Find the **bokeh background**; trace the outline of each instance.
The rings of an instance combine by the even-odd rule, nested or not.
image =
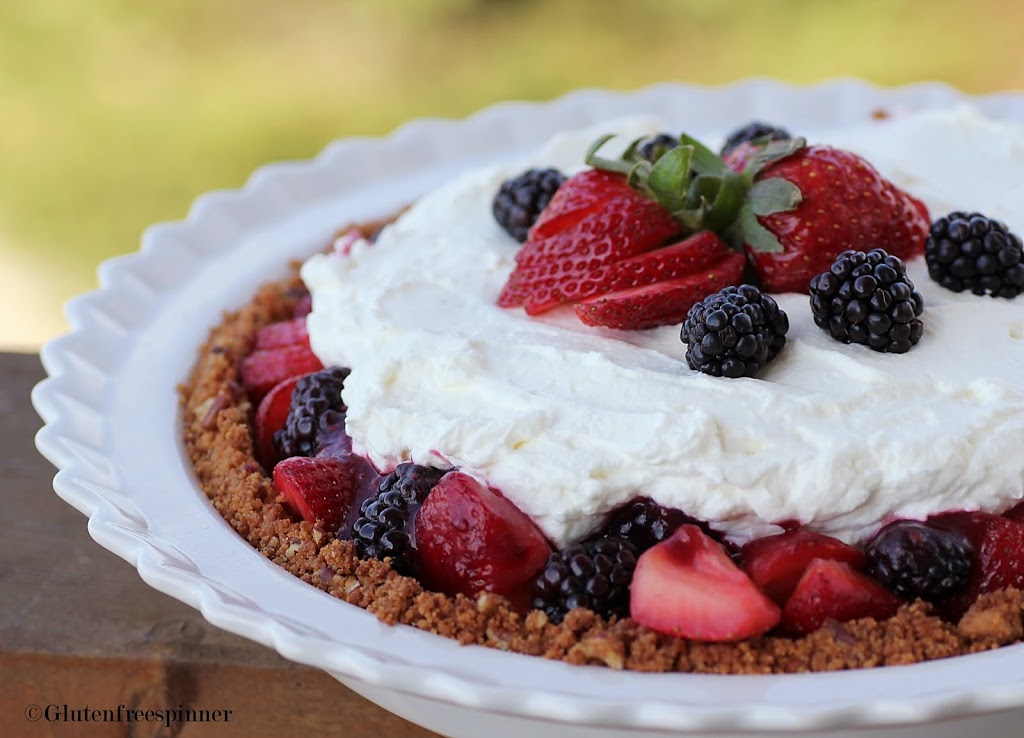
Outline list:
[[[72,294],[95,288],[95,266],[105,258],[136,249],[142,229],[150,222],[183,218],[192,199],[208,189],[239,187],[254,168],[271,160],[310,157],[335,138],[356,134],[383,134],[415,116],[462,116],[502,99],[546,100],[582,85],[628,89],[671,79],[715,85],[757,75],[805,84],[836,76],[858,76],[885,86],[935,78],[974,93],[1024,88],[1024,3],[1016,0],[327,0],[0,0],[0,349],[33,349],[63,329],[60,304]]]

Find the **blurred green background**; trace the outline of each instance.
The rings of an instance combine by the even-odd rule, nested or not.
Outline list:
[[[462,116],[503,98],[545,100],[580,86],[632,88],[669,79],[716,85],[750,76],[769,76],[803,84],[835,76],[859,76],[885,86],[937,78],[974,93],[1024,88],[1024,4],[1016,0],[749,0],[287,0],[0,0],[0,263],[4,278],[0,296],[0,348],[33,348],[63,329],[60,305],[68,296],[95,287],[95,266],[106,257],[136,249],[141,230],[152,221],[182,218],[194,197],[209,189],[240,186],[255,167],[270,160],[311,157],[332,139],[353,134],[382,134],[414,116]]]

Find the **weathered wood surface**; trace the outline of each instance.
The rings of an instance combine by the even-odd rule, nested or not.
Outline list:
[[[52,492],[53,467],[36,452],[32,438],[41,424],[29,401],[30,388],[44,376],[36,355],[0,353],[0,487],[3,503],[3,533],[0,537],[0,738],[93,736],[270,737],[310,735],[355,738],[427,738],[434,735],[374,706],[321,671],[285,661],[272,650],[209,625],[197,611],[146,586],[132,566],[99,546],[89,538],[84,517]],[[30,706],[65,705],[70,709],[162,708],[183,705],[194,709],[231,711],[226,722],[183,722],[166,729],[160,722],[116,723],[29,721]]]

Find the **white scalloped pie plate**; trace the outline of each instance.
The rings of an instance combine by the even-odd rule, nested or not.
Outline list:
[[[547,104],[499,104],[463,121],[418,120],[384,139],[352,139],[334,143],[312,162],[275,164],[258,170],[241,191],[211,193],[198,199],[184,222],[156,225],[145,232],[141,252],[109,261],[99,268],[101,288],[66,305],[71,332],[46,344],[41,355],[49,377],[36,387],[31,397],[45,425],[36,438],[40,451],[59,468],[53,486],[60,496],[89,517],[88,529],[97,542],[134,564],[148,584],[199,609],[211,623],[272,647],[290,659],[325,669],[352,688],[408,719],[455,738],[521,736],[666,736],[833,735],[840,736],[1020,736],[1024,712],[1024,646],[910,666],[814,675],[739,676],[621,673],[594,667],[578,667],[477,647],[469,647],[407,627],[386,627],[365,611],[331,598],[272,565],[232,531],[198,489],[182,445],[176,385],[187,377],[199,346],[224,310],[245,304],[259,284],[283,275],[289,260],[306,256],[325,245],[339,224],[385,216],[461,170],[528,152],[555,132],[634,112],[651,112],[696,133],[726,130],[751,118],[763,118],[804,130],[867,117],[872,111],[940,107],[970,99],[991,116],[1024,121],[1024,96],[1008,93],[973,99],[937,83],[885,90],[847,79],[803,89],[759,80],[722,88],[662,85],[627,93],[583,89]]]

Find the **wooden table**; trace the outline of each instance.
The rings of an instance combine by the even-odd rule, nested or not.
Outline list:
[[[289,662],[265,647],[220,630],[206,622],[197,611],[146,586],[132,566],[101,547],[88,536],[85,518],[52,491],[53,468],[36,452],[32,438],[42,423],[29,403],[29,391],[44,375],[37,355],[0,353],[0,477],[5,525],[0,540],[0,738],[34,738],[38,736],[178,736],[182,738],[341,736],[348,738],[429,738],[432,734],[377,708],[321,671]],[[35,705],[44,710],[48,705],[67,706],[69,710],[130,708],[153,709],[182,706],[211,711],[231,711],[226,722],[208,723],[177,723],[168,728],[157,722],[56,722],[28,719]]]

